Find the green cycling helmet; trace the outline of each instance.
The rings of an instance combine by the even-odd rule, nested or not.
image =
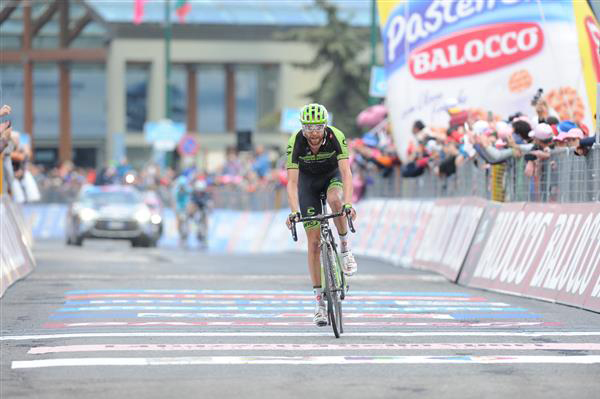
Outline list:
[[[300,119],[301,124],[326,124],[328,119],[328,112],[324,106],[316,103],[312,103],[304,106],[301,112]]]

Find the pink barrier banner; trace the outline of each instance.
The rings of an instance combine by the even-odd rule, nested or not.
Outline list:
[[[33,256],[30,249],[24,240],[25,233],[19,227],[19,222],[13,213],[9,198],[0,195],[0,238],[0,269],[1,273],[0,280],[0,297],[4,294],[7,288],[17,280],[25,276],[33,270],[35,263]]]
[[[488,201],[481,218],[470,247],[466,256],[459,278],[459,283],[465,285],[469,285],[470,279],[479,261],[484,248],[488,240],[498,213],[502,208],[502,204]]]
[[[477,232],[488,235],[480,255],[476,260],[477,252],[470,253],[460,279],[461,283],[471,286],[513,293],[576,306],[600,312],[600,204],[528,204],[504,204],[498,212],[488,233],[481,230]]]
[[[413,263],[415,267],[434,271],[443,275],[451,281],[456,281],[474,236],[485,207],[486,201],[474,198],[461,198],[459,199],[445,199],[437,200],[431,211],[431,216],[428,223],[415,255]]]
[[[371,246],[376,242],[375,237],[379,227],[380,217],[385,207],[387,201],[382,199],[370,199],[357,204],[357,218],[355,222],[356,234],[352,234],[349,238],[353,251],[357,254],[374,256]]]
[[[376,256],[380,257],[395,264],[402,264],[401,259],[407,255],[403,253],[403,249],[409,245],[413,238],[416,227],[419,203],[405,200],[388,200],[380,218],[380,228],[378,232],[378,237],[373,246]]]

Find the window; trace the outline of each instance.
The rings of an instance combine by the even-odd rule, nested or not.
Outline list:
[[[79,138],[103,138],[106,133],[106,89],[105,70],[103,65],[85,64],[73,64],[71,68],[71,102],[72,134],[74,139]]]
[[[197,68],[197,100],[198,130],[202,133],[218,133],[226,131],[225,118],[226,120],[226,94],[225,83],[226,79],[224,65],[214,66],[204,65]]]
[[[275,132],[279,130],[279,113],[277,107],[277,89],[279,85],[279,69],[278,65],[262,65],[259,70],[258,79],[258,89],[257,93],[258,97],[258,122],[257,131]]]
[[[0,68],[0,106],[7,104],[11,106],[12,110],[10,115],[6,117],[12,121],[13,129],[18,131],[23,132],[24,115],[23,106],[24,102],[23,83],[23,67],[20,65],[2,65]]]
[[[126,112],[127,122],[126,120],[127,131],[139,132],[143,132],[144,126],[147,116],[147,96],[150,77],[150,64],[144,64],[132,63],[127,65],[125,82],[126,88]]]
[[[53,139],[58,139],[59,135],[60,105],[59,76],[58,66],[55,64],[47,64],[35,63],[33,74],[34,85],[33,89],[34,137],[38,138]],[[22,98],[18,106],[22,107],[23,102]]]
[[[258,70],[257,66],[243,65],[238,65],[235,71],[235,86],[236,118],[235,122],[236,130],[249,130],[254,131],[256,130],[258,114],[257,94]]]
[[[171,70],[170,83],[170,119],[176,122],[186,123],[187,105],[187,70],[185,65],[174,65]]]
[[[275,116],[276,93],[276,89],[278,85],[278,67],[271,65],[241,65],[236,68],[236,130],[242,130],[263,131],[272,132],[277,130],[278,122],[277,114]]]

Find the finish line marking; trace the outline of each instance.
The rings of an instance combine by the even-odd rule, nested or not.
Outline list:
[[[562,350],[585,351],[600,351],[600,343],[435,343],[425,344],[421,343],[405,344],[392,343],[390,344],[114,344],[92,345],[46,346],[32,348],[26,353],[35,354],[89,352],[120,351],[224,351],[247,350],[313,351],[318,350]]]
[[[194,322],[186,321],[126,322],[92,322],[70,323],[45,323],[42,328],[53,329],[87,327],[117,327],[121,326],[132,327],[212,327],[216,326],[227,327],[233,326],[244,327],[258,327],[271,326],[278,327],[285,326],[314,327],[314,323],[310,322],[276,322],[234,321]],[[408,327],[485,327],[499,328],[557,326],[562,324],[558,322],[512,322],[507,322],[348,322],[343,324],[348,326],[385,327],[389,326]]]
[[[0,341],[28,341],[77,338],[104,338],[127,337],[312,337],[331,336],[331,332],[207,332],[131,332],[97,333],[92,333],[36,334],[32,335],[0,336]],[[587,332],[577,331],[572,332],[566,331],[548,331],[512,332],[490,332],[486,331],[478,332],[467,331],[463,332],[450,332],[353,332],[343,333],[347,337],[461,337],[467,336],[472,337],[546,337],[550,336],[565,337],[577,337],[600,336],[600,331],[591,331]]]
[[[67,273],[51,274],[37,273],[29,277],[32,280],[48,280],[52,281],[85,280],[132,281],[140,277],[137,275],[116,275],[92,273]],[[445,277],[438,275],[422,275],[374,274],[360,274],[352,277],[353,281],[373,281],[381,279],[388,281],[413,281],[436,282],[444,282],[448,281]],[[230,279],[232,276],[225,274],[157,274],[144,277],[147,280],[155,280],[159,281],[174,280],[197,281],[217,280]],[[275,281],[279,280],[288,281],[306,281],[306,275],[257,275],[236,275],[236,279],[240,280],[259,281]],[[139,260],[139,262],[145,262],[145,260]]]
[[[284,364],[293,365],[358,364],[526,364],[593,364],[600,363],[600,356],[303,356],[291,357],[275,356],[233,357],[219,356],[217,357],[179,357],[145,358],[78,358],[50,359],[27,361],[12,361],[12,369],[18,369],[56,367],[107,366],[155,366],[178,365],[280,365]]]

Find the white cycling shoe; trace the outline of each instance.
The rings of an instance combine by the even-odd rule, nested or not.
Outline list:
[[[357,263],[351,251],[341,252],[342,258],[342,269],[344,273],[346,276],[350,276],[354,275],[357,271]]]
[[[326,306],[324,302],[317,302],[316,306],[315,313],[313,320],[316,326],[321,327],[323,327],[327,325],[327,313]]]

